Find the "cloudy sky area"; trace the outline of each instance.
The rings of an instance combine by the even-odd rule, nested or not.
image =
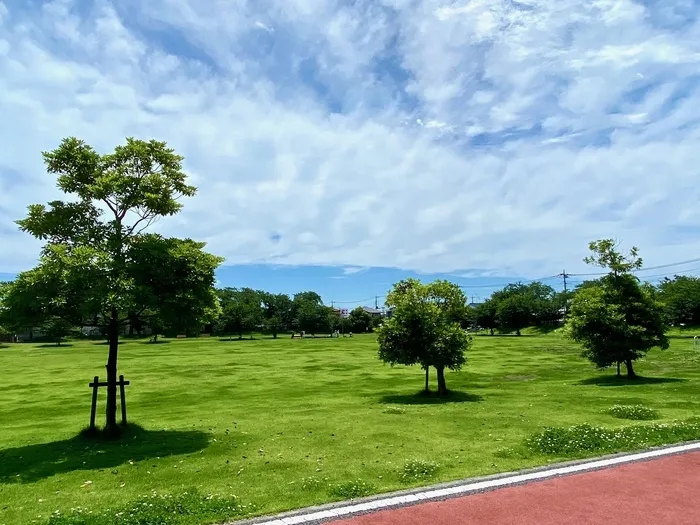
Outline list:
[[[44,173],[40,152],[57,146],[63,136],[76,135],[106,153],[127,136],[165,140],[186,158],[186,168],[199,192],[178,216],[159,223],[160,232],[208,241],[210,251],[227,257],[224,280],[257,279],[293,265],[307,268],[305,276],[338,288],[337,296],[363,292],[356,279],[379,271],[354,271],[363,268],[395,268],[388,282],[401,272],[441,273],[484,280],[492,276],[534,278],[562,271],[586,271],[582,261],[589,240],[615,236],[628,245],[637,244],[650,266],[700,257],[700,187],[697,182],[700,163],[700,7],[692,0],[464,0],[457,1],[361,0],[148,0],[0,0],[0,272],[10,274],[33,266],[39,246],[13,225],[29,204],[57,197],[53,179]]]

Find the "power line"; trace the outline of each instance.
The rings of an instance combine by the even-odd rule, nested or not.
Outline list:
[[[332,303],[337,304],[355,304],[363,302],[371,301],[380,298],[380,296],[379,296],[373,296],[368,298],[359,300],[351,301],[332,301]]]
[[[570,277],[597,277],[607,275],[609,272],[583,273],[567,273],[565,269],[562,273],[534,279],[524,280],[510,281],[506,283],[471,285],[457,285],[462,289],[494,289],[511,284],[528,284],[536,282],[542,282],[554,279],[563,279],[564,283],[564,291],[567,292],[567,285],[577,285],[586,281],[584,280],[571,280]],[[636,273],[666,268],[670,268],[696,262],[700,262],[700,258],[642,268],[632,272]],[[352,304],[365,303],[373,301],[378,309],[378,300],[387,297],[384,295],[376,295],[371,297],[359,300],[351,301],[332,301],[332,305],[339,304]],[[700,271],[700,267],[680,271],[654,275],[644,275],[639,277],[645,279],[653,279],[693,272]],[[392,285],[395,283],[382,283],[388,285]]]
[[[695,258],[684,261],[671,263],[632,270],[633,273],[637,273],[647,271],[660,269],[683,265],[698,262],[700,262],[700,258]],[[598,272],[596,273],[584,273],[571,274],[569,275],[579,277],[594,276],[598,276],[607,275],[607,272]]]
[[[550,280],[561,276],[559,275],[553,275],[536,279],[524,280],[520,280],[514,281],[512,280],[504,285],[513,284],[529,284],[535,282],[540,282]],[[497,288],[500,286],[505,286],[502,284],[490,284],[488,285],[459,285],[458,284],[459,288],[466,289],[493,288]]]

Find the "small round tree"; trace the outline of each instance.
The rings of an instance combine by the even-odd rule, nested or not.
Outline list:
[[[444,373],[445,369],[458,370],[466,363],[465,353],[471,343],[471,338],[460,325],[467,307],[465,295],[459,287],[446,281],[438,281],[425,285],[413,278],[397,283],[386,299],[386,305],[394,310],[392,317],[385,320],[378,329],[379,359],[393,366],[397,364],[408,365],[420,364],[426,372],[425,390],[428,391],[428,373],[431,366],[436,368],[438,381],[438,395],[448,394]]]
[[[632,248],[629,254],[622,254],[613,240],[606,239],[590,243],[591,256],[586,258],[585,262],[609,269],[609,273],[596,282],[578,290],[572,301],[567,327],[568,337],[583,346],[582,355],[602,369],[616,364],[619,377],[621,362],[626,365],[628,378],[636,378],[632,362],[642,357],[655,346],[665,350],[669,345],[665,330],[663,305],[657,301],[648,288],[640,285],[639,279],[630,272],[641,268],[642,264],[637,248]]]

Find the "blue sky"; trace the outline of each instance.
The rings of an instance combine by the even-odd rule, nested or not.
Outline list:
[[[13,226],[29,204],[57,198],[54,181],[43,170],[40,152],[56,147],[64,136],[76,135],[106,153],[128,136],[165,140],[186,158],[186,169],[200,192],[185,202],[185,211],[154,226],[159,232],[207,241],[209,250],[227,258],[219,276],[221,283],[283,290],[318,289],[327,301],[356,301],[385,293],[390,283],[408,275],[446,276],[485,292],[505,281],[587,271],[582,262],[588,241],[607,236],[638,247],[649,266],[691,259],[700,255],[700,185],[696,184],[700,155],[700,6],[692,0],[211,0],[52,0],[48,1],[0,0],[0,229],[0,273],[12,275],[35,264],[39,245]]]

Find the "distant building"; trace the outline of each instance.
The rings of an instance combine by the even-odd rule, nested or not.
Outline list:
[[[332,308],[332,311],[338,315],[342,318],[348,318],[349,316],[349,309],[343,308],[342,309],[336,308]]]
[[[365,306],[360,307],[366,312],[370,314],[373,317],[382,317],[383,313],[381,309],[378,309]]]
[[[468,306],[472,308],[475,308],[484,303],[480,302],[471,302],[467,304],[469,305]]]

